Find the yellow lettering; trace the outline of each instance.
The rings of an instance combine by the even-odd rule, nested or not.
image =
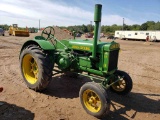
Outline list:
[[[114,44],[112,45],[111,45],[110,49],[114,49],[119,48],[119,45],[118,44]]]
[[[72,46],[72,48],[77,49],[79,49],[79,46]]]
[[[85,50],[89,51],[90,49],[90,47],[83,46],[79,46],[73,45],[72,48],[77,49]]]

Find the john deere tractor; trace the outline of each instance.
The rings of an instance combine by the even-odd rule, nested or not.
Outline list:
[[[95,7],[94,20],[95,24],[94,29],[94,39],[92,40],[85,39],[85,40],[70,39],[66,40],[59,40],[55,37],[54,32],[55,34],[54,28],[50,26],[45,28],[42,32],[41,36],[36,36],[33,40],[29,40],[23,44],[20,53],[20,66],[22,75],[25,82],[29,88],[36,91],[40,91],[44,90],[52,79],[54,79],[54,74],[59,73],[73,73],[74,76],[79,75],[85,76],[90,78],[91,82],[85,83],[81,88],[79,94],[80,100],[83,107],[87,113],[99,118],[105,116],[109,112],[110,108],[110,101],[107,95],[107,88],[114,92],[118,94],[125,95],[131,91],[132,87],[132,80],[130,76],[126,72],[118,70],[117,65],[118,67],[118,58],[120,47],[120,45],[114,41],[110,42],[103,42],[99,41],[100,36],[100,32],[101,14],[102,5],[96,3]],[[58,66],[58,70],[57,68],[54,66]]]

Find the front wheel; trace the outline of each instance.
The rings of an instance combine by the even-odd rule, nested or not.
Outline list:
[[[115,73],[114,72],[116,78],[118,79],[121,77],[123,78],[120,79],[121,80],[115,83],[110,87],[111,91],[112,91],[118,94],[125,95],[129,93],[132,89],[133,85],[131,77],[126,73],[127,72],[117,70]],[[116,80],[111,80],[111,83],[115,81]]]
[[[100,118],[104,116],[109,112],[110,108],[110,102],[107,95],[106,90],[100,85],[96,83],[92,82],[87,82],[89,83],[86,83],[81,87],[80,92],[79,94],[81,103],[83,107],[86,111],[89,114],[95,116],[95,117]]]
[[[49,82],[52,78],[52,72],[54,63],[53,56],[50,54],[46,52],[45,52],[39,47],[35,45],[30,45],[23,49],[23,50],[20,55],[20,66],[22,75],[25,82],[29,88],[34,90],[36,91],[40,91],[44,90],[47,86]]]

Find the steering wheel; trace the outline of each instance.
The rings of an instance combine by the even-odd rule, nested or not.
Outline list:
[[[54,37],[55,31],[53,27],[51,26],[49,26],[45,28],[42,32],[41,36],[47,39],[47,40],[52,37]]]

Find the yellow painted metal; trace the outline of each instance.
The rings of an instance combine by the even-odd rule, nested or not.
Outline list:
[[[26,28],[26,30],[20,30],[18,29],[18,25],[16,24],[12,24],[14,25],[9,27],[9,31],[8,31],[10,35],[17,36],[22,36],[29,37],[29,32]]]
[[[38,78],[38,68],[37,64],[35,60],[30,54],[26,54],[23,58],[22,65],[23,69],[22,67],[24,76],[25,77],[27,81],[31,84],[35,84],[37,82]]]
[[[29,37],[29,32],[24,30],[15,30],[13,33],[14,36],[22,36]]]
[[[88,89],[84,91],[82,97],[83,97],[83,101],[86,108],[90,111],[94,113],[95,113],[99,112],[102,106],[101,101],[98,95],[93,91],[89,89]]]
[[[116,91],[120,91],[118,92],[124,91],[126,87],[126,83],[125,80],[121,80],[112,85],[112,88]],[[112,82],[112,81],[111,80],[111,82]]]

